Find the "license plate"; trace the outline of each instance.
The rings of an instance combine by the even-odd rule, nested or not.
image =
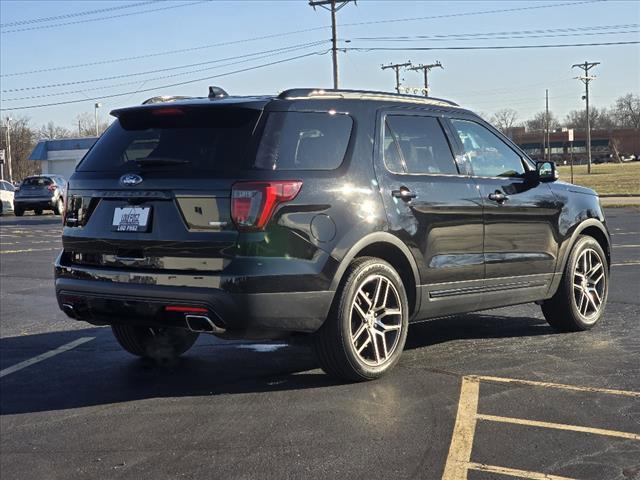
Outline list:
[[[146,232],[148,229],[150,214],[150,207],[124,207],[122,208],[115,208],[113,217],[112,230],[123,232]]]

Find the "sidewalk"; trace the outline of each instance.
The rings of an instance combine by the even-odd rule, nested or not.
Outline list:
[[[627,207],[631,206],[640,208],[640,196],[607,196],[603,197],[600,197],[600,201],[603,207]]]

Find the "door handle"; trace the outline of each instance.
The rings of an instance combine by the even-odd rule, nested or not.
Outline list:
[[[498,190],[497,190],[493,193],[491,193],[487,196],[490,200],[498,202],[498,203],[502,203],[508,199],[508,196]]]
[[[408,201],[412,199],[417,197],[417,194],[413,192],[408,188],[404,186],[403,186],[396,190],[392,190],[391,195],[396,198],[400,198],[403,200]]]

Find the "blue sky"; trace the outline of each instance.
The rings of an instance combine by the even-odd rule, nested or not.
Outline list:
[[[1,0],[0,5],[2,32],[0,37],[1,99],[4,108],[82,99],[74,104],[2,112],[2,116],[28,115],[37,126],[51,120],[71,129],[78,113],[93,112],[94,97],[151,88],[210,76],[314,52],[325,52],[330,46],[329,12],[309,7],[306,0],[272,1],[163,1],[92,15],[71,17],[57,21],[4,26],[15,22],[133,4],[144,1],[27,1]],[[431,72],[432,95],[451,99],[488,115],[504,107],[516,108],[522,120],[543,109],[545,88],[549,89],[550,109],[561,118],[570,110],[583,108],[581,83],[571,78],[580,73],[570,66],[586,60],[603,62],[592,71],[598,78],[592,84],[592,105],[608,106],[619,96],[628,92],[640,93],[640,45],[628,45],[516,50],[380,51],[350,51],[340,55],[341,88],[394,89],[393,72],[379,69],[382,63],[407,61],[427,64],[439,59],[446,68]],[[640,40],[640,1],[604,1],[498,13],[352,25],[348,24],[551,5],[555,2],[411,1],[359,0],[357,5],[347,4],[338,14],[339,38],[350,41],[348,47],[418,47],[584,43]],[[113,108],[134,104],[159,94],[206,95],[207,84],[220,85],[232,94],[275,93],[294,86],[331,87],[331,56],[316,55],[255,70],[179,86],[129,94],[102,100],[101,116]],[[544,38],[458,39],[433,36],[493,32],[514,32],[579,28],[581,35],[554,32],[563,36]],[[118,62],[20,75],[16,73],[140,56],[247,39],[300,30],[310,31]],[[226,59],[232,60],[96,82],[85,81]],[[432,36],[418,41],[366,40],[362,37],[419,36]],[[626,24],[623,34],[597,34],[599,27]],[[115,18],[37,29],[28,28],[126,14]],[[419,86],[422,78],[418,73],[405,72],[405,85]],[[275,52],[237,59],[241,56],[285,47],[300,48],[289,52]],[[315,41],[326,41],[318,46],[298,47]],[[71,91],[66,95],[25,98]],[[86,82],[71,85],[49,86],[72,82]]]

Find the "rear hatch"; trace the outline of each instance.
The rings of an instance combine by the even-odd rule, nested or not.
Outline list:
[[[224,268],[226,258],[232,256],[238,234],[230,217],[230,189],[245,167],[249,152],[255,148],[254,131],[261,113],[261,109],[232,106],[187,105],[173,106],[165,104],[133,108],[113,112],[118,118],[87,154],[70,180],[63,240],[65,261],[75,264],[116,268],[156,270],[201,270],[211,272]]]
[[[21,184],[19,189],[16,193],[17,198],[34,197],[40,197],[50,198],[54,188],[57,188],[52,180],[47,177],[27,177]]]

